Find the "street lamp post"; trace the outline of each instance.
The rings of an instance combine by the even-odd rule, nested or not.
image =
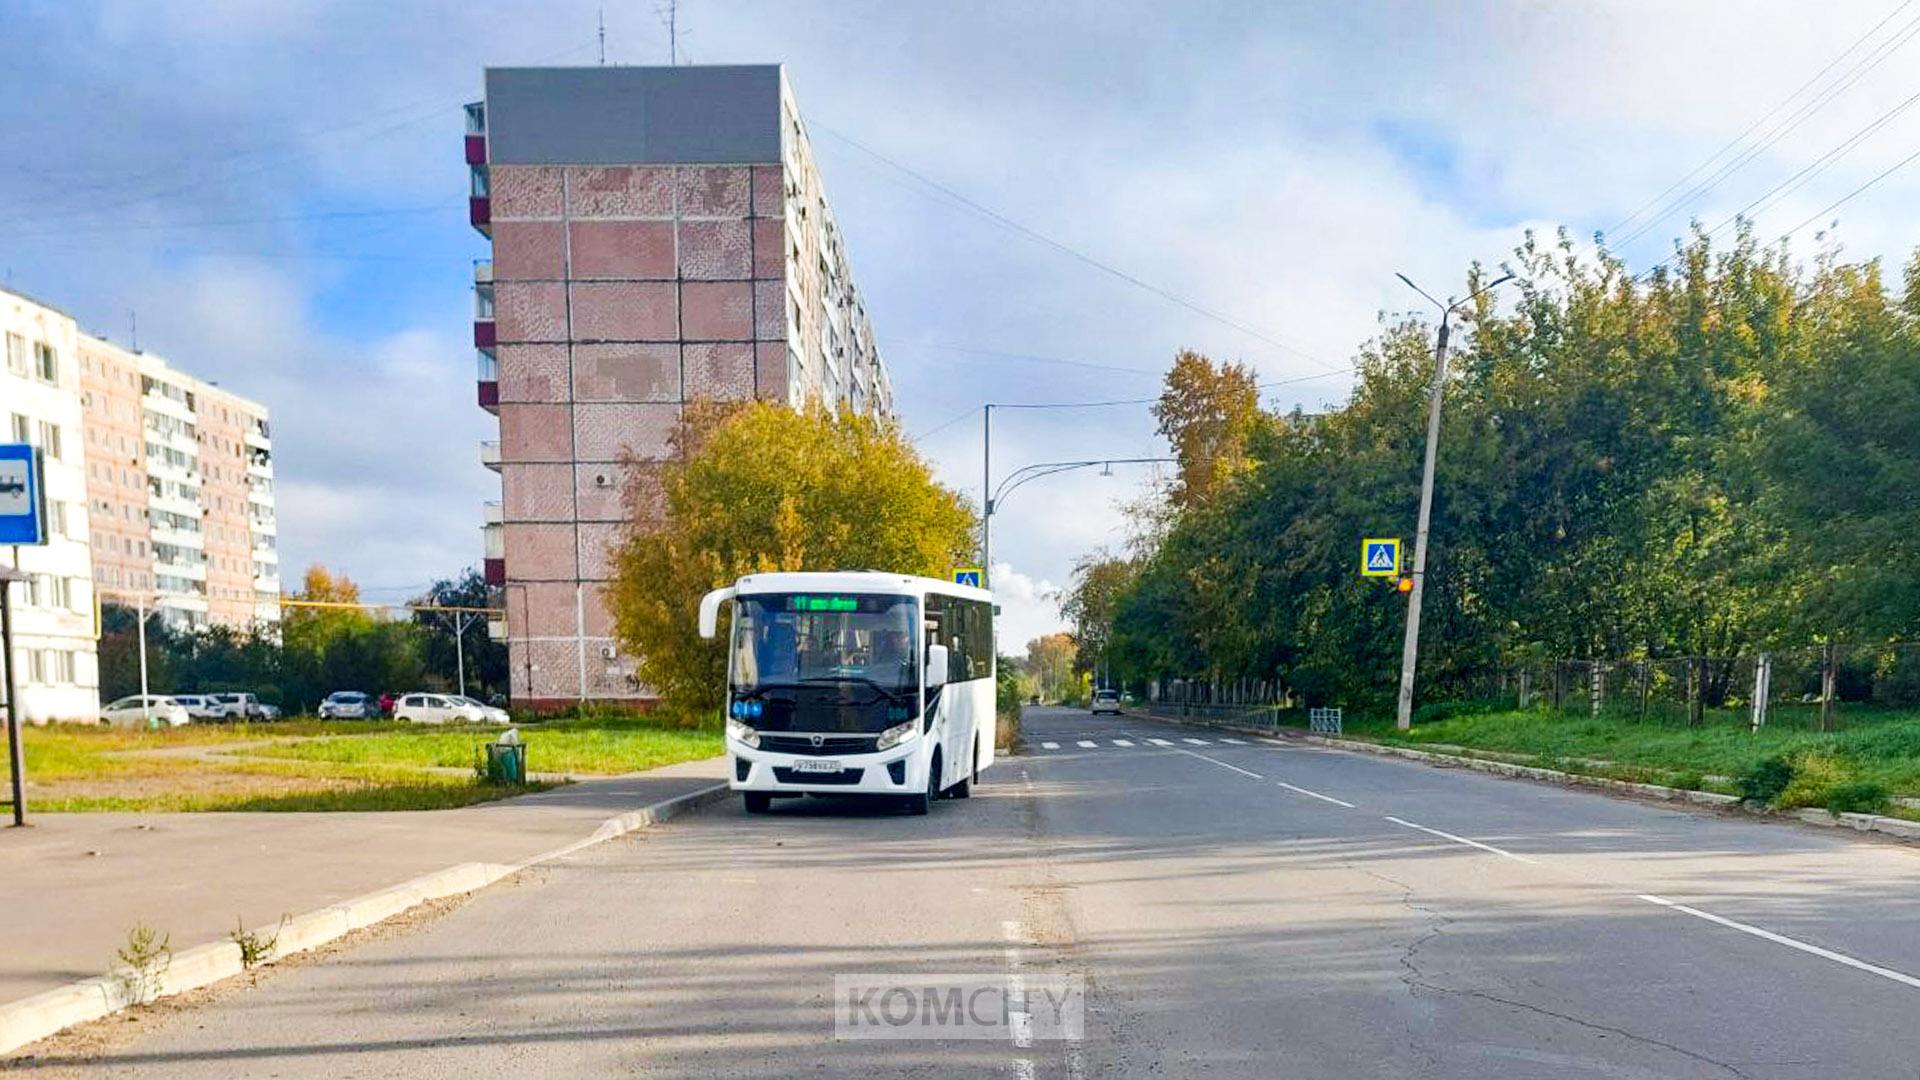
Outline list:
[[[1398,696],[1396,725],[1399,730],[1410,730],[1424,582],[1444,388],[1451,316],[1460,304],[1470,301],[1514,277],[1508,273],[1459,300],[1442,303],[1402,274],[1396,274],[1404,283],[1436,305],[1441,313],[1435,349],[1435,372],[1431,391],[1416,534],[1411,589],[1408,602]]]

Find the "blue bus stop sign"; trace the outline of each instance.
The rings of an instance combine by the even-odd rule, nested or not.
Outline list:
[[[27,443],[0,444],[0,545],[37,545],[45,543],[45,497],[39,452]]]

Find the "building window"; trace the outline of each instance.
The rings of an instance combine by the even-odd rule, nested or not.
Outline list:
[[[6,360],[9,371],[23,377],[28,376],[31,371],[26,339],[21,335],[10,332],[6,334]]]
[[[46,657],[49,650],[26,650],[28,661],[28,676],[30,683],[43,684],[47,683],[47,670],[48,666]]]
[[[36,374],[41,381],[56,386],[59,382],[59,367],[57,354],[51,345],[43,342],[35,342]]]
[[[30,441],[30,422],[26,416],[14,413],[11,418],[11,441],[18,443],[25,443]]]
[[[63,456],[61,450],[61,431],[58,425],[44,421],[38,423],[39,437],[39,446],[47,457],[56,460],[61,460]]]

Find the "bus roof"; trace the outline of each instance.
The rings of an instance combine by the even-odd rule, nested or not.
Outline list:
[[[985,601],[993,600],[990,591],[935,578],[878,571],[857,571],[809,572],[773,572],[749,575],[739,579],[735,586],[739,595],[800,592],[857,592],[906,595],[917,595],[932,592]]]

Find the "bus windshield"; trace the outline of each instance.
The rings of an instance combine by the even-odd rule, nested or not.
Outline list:
[[[877,732],[918,713],[919,680],[916,663],[917,598],[906,595],[781,593],[744,595],[736,598],[731,669],[732,691],[736,699],[758,698],[765,702],[754,725],[762,730]]]

